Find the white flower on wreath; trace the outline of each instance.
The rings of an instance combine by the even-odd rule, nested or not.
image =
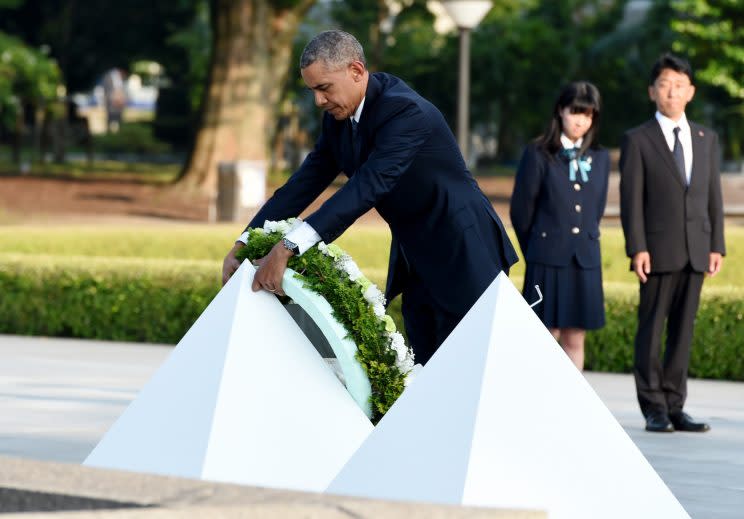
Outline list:
[[[344,271],[348,275],[349,279],[353,282],[363,277],[363,273],[361,271],[358,266],[349,255],[343,255],[340,259],[335,260],[335,264],[338,269]]]
[[[389,334],[390,341],[390,347],[396,352],[397,358],[397,362],[401,362],[405,360],[406,356],[408,356],[408,349],[405,344],[403,336],[398,332],[394,332]]]
[[[385,298],[381,291],[373,284],[370,284],[363,293],[364,299],[371,305],[376,316],[382,318],[385,314]]]
[[[388,333],[390,340],[390,348],[394,350],[396,354],[396,365],[402,373],[407,373],[411,372],[414,366],[414,356],[410,349],[406,345],[403,336],[398,332]]]

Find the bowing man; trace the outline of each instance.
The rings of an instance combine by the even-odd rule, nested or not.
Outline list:
[[[301,226],[291,232],[262,259],[252,287],[281,293],[281,281],[289,256],[301,254],[320,240],[330,244],[369,209],[375,208],[390,227],[392,238],[386,293],[388,302],[401,293],[405,328],[417,362],[424,364],[500,272],[507,270],[518,259],[500,220],[467,168],[454,137],[440,111],[394,75],[368,72],[362,47],[352,35],[338,30],[322,32],[307,43],[300,60],[301,77],[314,95],[315,104],[324,111],[321,133],[312,152],[287,182],[272,195],[248,226],[262,226],[265,220],[279,220],[297,216],[343,171],[349,178],[347,182],[315,212],[308,216]],[[223,283],[238,267],[234,252],[243,245],[245,233],[223,260]]]

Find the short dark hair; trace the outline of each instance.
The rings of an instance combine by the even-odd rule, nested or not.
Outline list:
[[[300,63],[300,68],[304,69],[317,61],[321,62],[325,65],[335,69],[343,67],[355,61],[360,61],[366,66],[366,62],[363,49],[361,45],[355,37],[348,33],[338,30],[330,30],[322,32],[314,37],[305,47],[301,56]]]
[[[653,85],[664,69],[670,69],[688,76],[691,84],[694,84],[692,68],[689,62],[685,59],[668,52],[666,52],[660,56],[654,64],[651,71],[649,85]]]
[[[554,105],[551,119],[544,134],[537,139],[538,146],[546,153],[551,156],[563,148],[561,141],[562,126],[561,111],[568,107],[571,113],[592,113],[592,124],[582,140],[581,155],[590,147],[598,147],[596,136],[598,130],[601,107],[601,100],[598,88],[590,82],[584,81],[576,81],[568,84],[562,88]]]

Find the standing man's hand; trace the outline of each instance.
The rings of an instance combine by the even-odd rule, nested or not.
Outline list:
[[[711,252],[709,255],[709,264],[708,273],[710,277],[714,277],[721,270],[722,266],[723,258],[721,253],[715,252]]]
[[[268,291],[278,295],[284,295],[281,285],[284,273],[286,269],[289,258],[294,255],[293,252],[286,248],[281,241],[272,248],[268,255],[256,261],[255,264],[259,267],[255,274],[252,286],[253,291],[257,291],[263,288]]]
[[[636,274],[641,282],[644,283],[648,280],[647,276],[651,270],[651,261],[650,254],[646,251],[636,253],[633,257],[632,262],[633,269]]]
[[[237,251],[241,248],[245,246],[242,242],[236,242],[233,247],[226,256],[223,261],[222,280],[223,287],[233,274],[240,266],[240,262],[236,259],[235,255]]]

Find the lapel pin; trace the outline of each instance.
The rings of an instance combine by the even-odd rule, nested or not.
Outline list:
[[[704,136],[704,132],[703,131],[699,131],[699,136],[702,137]]]

